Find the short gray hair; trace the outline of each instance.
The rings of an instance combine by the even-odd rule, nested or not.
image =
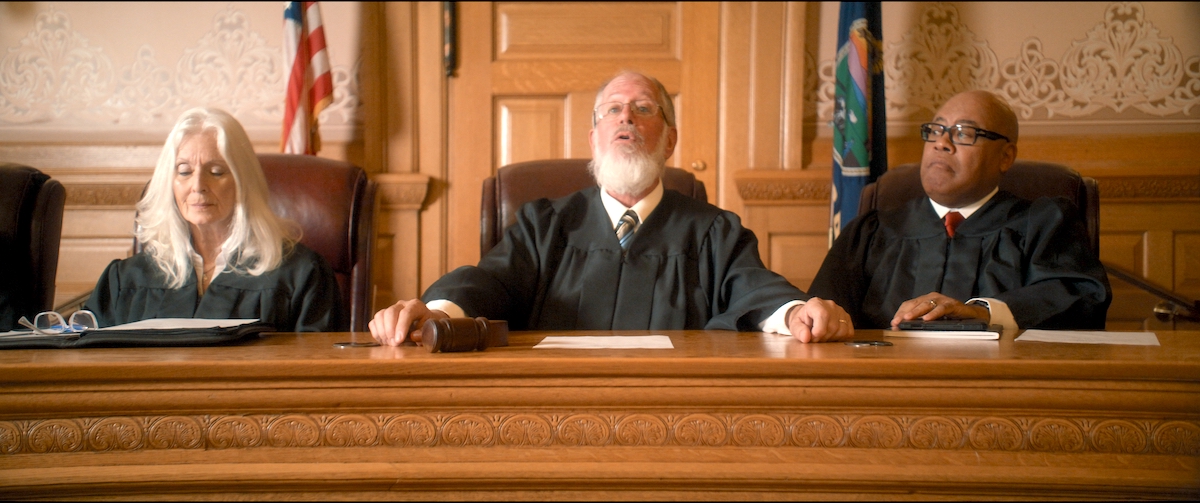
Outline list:
[[[638,72],[630,71],[624,71],[609,79],[602,84],[597,92],[595,100],[594,108],[598,107],[601,103],[605,90],[610,83],[618,78],[630,76],[639,77],[651,83],[655,90],[656,100],[663,111],[665,121],[668,126],[672,128],[676,128],[675,112],[672,99],[662,83],[655,78]],[[595,125],[595,117],[593,114],[593,128]]]

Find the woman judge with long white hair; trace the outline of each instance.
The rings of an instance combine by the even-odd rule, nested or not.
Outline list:
[[[146,192],[137,205],[137,238],[144,251],[126,259],[113,261],[104,272],[84,308],[95,313],[101,327],[154,318],[257,318],[272,324],[280,331],[338,331],[347,329],[340,304],[341,295],[331,266],[318,254],[299,243],[299,228],[274,214],[268,204],[268,185],[247,133],[235,118],[220,109],[197,108],[184,112],[169,135]]]

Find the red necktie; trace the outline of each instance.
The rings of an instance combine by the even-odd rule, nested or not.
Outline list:
[[[944,222],[947,233],[950,238],[954,237],[957,228],[965,218],[958,212],[953,211],[946,214],[944,218]]]

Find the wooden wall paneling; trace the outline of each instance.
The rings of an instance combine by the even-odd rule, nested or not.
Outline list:
[[[1134,272],[1156,284],[1192,298],[1200,297],[1200,284],[1187,279],[1190,264],[1200,259],[1200,250],[1196,250],[1193,244],[1200,228],[1200,201],[1139,200],[1135,198],[1106,198],[1103,181],[1101,181],[1101,259]],[[1173,324],[1160,322],[1153,315],[1153,307],[1162,300],[1131,285],[1110,276],[1113,289],[1113,300],[1108,317],[1108,329],[1171,329]]]
[[[492,70],[492,3],[472,3],[458,4],[458,49],[459,67],[455,77],[449,81],[449,146],[446,194],[447,198],[446,269],[477,263],[479,256],[478,237],[480,221],[480,185],[482,180],[493,173],[495,161],[492,143],[493,133]]]
[[[566,148],[566,122],[565,118],[567,105],[564,97],[516,97],[496,96],[496,116],[499,120],[495,144],[497,149],[496,156],[500,166],[518,162],[541,159],[562,158]]]
[[[1174,269],[1175,275],[1173,283],[1176,290],[1189,293],[1195,297],[1200,291],[1200,232],[1190,230],[1175,233],[1174,254],[1175,260]]]
[[[378,183],[376,223],[377,229],[374,271],[375,290],[373,299],[376,310],[398,300],[418,297],[421,291],[420,272],[423,256],[439,257],[440,253],[424,254],[421,220],[439,215],[436,209],[423,216],[421,210],[429,190],[431,176],[421,172],[431,168],[436,174],[442,171],[441,154],[444,150],[441,145],[427,146],[428,139],[441,140],[439,124],[444,121],[441,70],[434,68],[432,82],[417,70],[430,45],[437,49],[437,58],[440,67],[441,27],[440,4],[397,2],[382,4],[374,14],[381,19],[367,24],[378,30],[375,52],[364,51],[364,61],[375,61],[379,67],[367,73],[376,79],[364,84],[364,95],[377,100],[366,120],[380,125],[379,129],[367,132],[374,140],[366,142],[370,159],[373,155],[381,163],[372,179]],[[427,113],[429,125],[426,134],[417,134]],[[425,158],[432,165],[428,169],[423,165]]]
[[[680,57],[681,67],[680,71],[679,96],[676,105],[679,139],[674,158],[675,165],[689,170],[710,189],[708,194],[709,202],[724,207],[725,197],[720,185],[721,171],[718,162],[718,119],[719,61],[720,7],[717,3],[699,2],[684,2],[681,7],[683,45]]]
[[[749,104],[750,115],[748,124],[751,139],[749,165],[752,169],[783,169],[782,149],[783,89],[786,15],[786,5],[778,2],[751,2],[750,33],[751,38]]]
[[[760,242],[760,250],[764,263],[802,289],[808,288],[828,249],[828,233],[830,178],[827,173],[805,170],[746,170],[735,173],[739,193],[746,202],[745,219],[752,227]]]
[[[760,253],[768,266],[802,288],[810,284],[827,250],[828,194],[829,175],[827,170],[806,169],[802,164],[806,147],[803,98],[807,10],[804,2],[773,3],[722,3],[722,109],[721,132],[722,168],[726,174],[726,184],[736,189],[725,200],[728,207],[737,207],[760,241]]]
[[[750,35],[752,13],[751,4],[746,2],[721,2],[720,86],[719,103],[721,112],[719,120],[719,168],[727,175],[720,180],[722,192],[727,194],[725,208],[745,216],[744,225],[753,230],[755,224],[744,211],[743,202],[732,177],[733,173],[750,168],[751,129],[749,125],[750,121],[751,39]]]
[[[495,8],[496,61],[516,60],[565,59],[606,59],[615,53],[633,59],[675,59],[679,52],[678,7],[672,2],[530,3],[498,2]]]
[[[591,129],[597,89],[576,91],[567,93],[566,106],[566,123],[563,137],[566,143],[563,147],[564,156],[570,158],[591,158],[592,154],[588,137]]]
[[[815,128],[806,119],[806,114],[815,115],[815,110],[807,110],[806,95],[807,72],[817,70],[808,68],[807,63],[806,46],[810,34],[808,29],[810,10],[810,2],[787,2],[786,19],[783,44],[785,49],[783,60],[782,120],[780,126],[782,133],[782,163],[783,169],[807,169],[805,159],[812,156],[806,145],[816,134]],[[811,5],[814,27],[819,12],[816,5]]]
[[[417,47],[415,53],[417,71],[415,78],[418,90],[416,103],[411,106],[417,113],[416,130],[418,150],[416,171],[430,179],[429,194],[419,216],[419,238],[420,254],[417,269],[418,281],[412,297],[416,297],[445,272],[447,261],[447,245],[448,201],[445,182],[448,178],[448,114],[449,86],[443,61],[443,14],[441,4],[436,2],[417,2]]]

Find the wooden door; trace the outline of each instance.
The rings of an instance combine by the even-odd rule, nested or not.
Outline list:
[[[476,3],[458,3],[458,70],[450,82],[446,265],[448,269],[478,262],[481,183],[499,167],[513,162],[549,158],[590,158],[587,138],[596,91],[603,82],[623,69],[640,71],[658,78],[674,97],[680,133],[677,151],[668,164],[688,168],[707,185],[710,201],[717,202],[718,60],[719,6],[714,3],[638,2],[634,3],[517,2]]]

